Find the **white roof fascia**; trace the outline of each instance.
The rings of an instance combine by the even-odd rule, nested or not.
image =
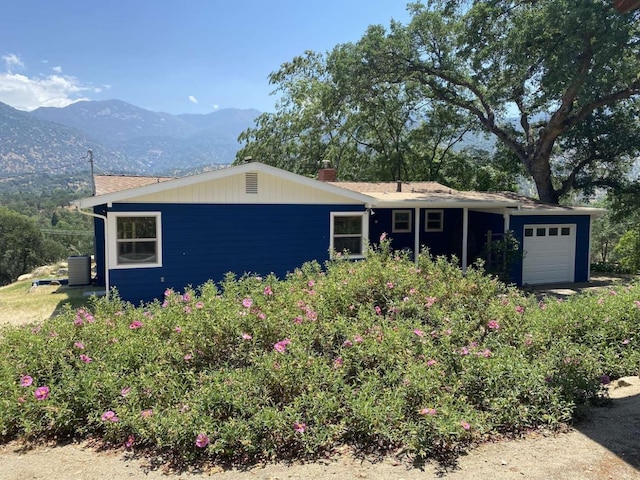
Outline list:
[[[547,216],[562,216],[583,215],[587,215],[597,217],[604,215],[607,210],[603,209],[590,207],[563,207],[559,206],[548,210],[543,207],[541,208],[529,207],[511,211],[508,213],[513,216],[524,216],[528,215]]]
[[[372,208],[416,208],[414,207],[433,209],[459,208],[482,209],[499,209],[507,207],[517,208],[519,203],[508,201],[501,202],[489,201],[450,200],[446,201],[413,200],[395,201],[385,201],[377,200],[372,204]]]
[[[250,172],[262,172],[312,188],[360,202],[368,206],[374,202],[373,197],[335,186],[328,183],[306,177],[257,162],[252,162],[244,164],[166,181],[111,193],[82,199],[72,202],[81,208],[87,208],[103,204],[109,204],[142,196],[152,194],[205,182],[222,179],[232,176]]]

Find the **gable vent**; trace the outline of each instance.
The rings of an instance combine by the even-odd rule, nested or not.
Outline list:
[[[249,172],[245,174],[245,190],[246,194],[258,194],[258,176],[257,172]]]

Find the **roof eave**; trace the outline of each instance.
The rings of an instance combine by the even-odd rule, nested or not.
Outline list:
[[[104,204],[109,204],[125,200],[130,200],[139,197],[209,181],[222,179],[231,176],[251,172],[263,172],[310,187],[315,188],[368,205],[374,201],[373,197],[329,184],[257,162],[254,162],[175,179],[111,193],[81,199],[75,202],[81,208],[88,208]]]

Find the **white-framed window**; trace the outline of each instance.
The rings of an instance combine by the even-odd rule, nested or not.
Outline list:
[[[110,241],[109,248],[109,262],[110,268],[125,268],[158,267],[162,265],[161,216],[159,212],[113,212],[108,214],[109,234]]]
[[[392,233],[406,233],[411,232],[412,210],[392,210]]]
[[[444,214],[443,210],[429,209],[425,211],[425,232],[443,232]]]
[[[330,223],[330,249],[337,254],[341,254],[346,252],[349,258],[363,258],[366,254],[366,244],[368,236],[368,216],[366,212],[331,212]]]

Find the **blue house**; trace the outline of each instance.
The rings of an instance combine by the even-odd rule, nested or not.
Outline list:
[[[115,286],[123,299],[136,303],[160,297],[166,288],[182,289],[188,285],[197,286],[210,279],[221,280],[227,272],[283,275],[310,260],[326,261],[332,251],[349,251],[350,258],[364,258],[369,238],[374,244],[383,232],[391,238],[393,248],[416,252],[427,246],[433,255],[457,255],[464,270],[474,260],[489,237],[512,231],[525,253],[523,260],[515,267],[513,280],[519,285],[564,282],[580,282],[589,280],[590,235],[592,218],[601,213],[600,209],[545,205],[511,193],[459,192],[434,182],[382,183],[336,182],[333,169],[322,169],[315,180],[259,163],[245,164],[177,179],[144,177],[96,176],[96,195],[74,203],[81,212],[94,217],[97,275],[96,282],[108,289]]]

